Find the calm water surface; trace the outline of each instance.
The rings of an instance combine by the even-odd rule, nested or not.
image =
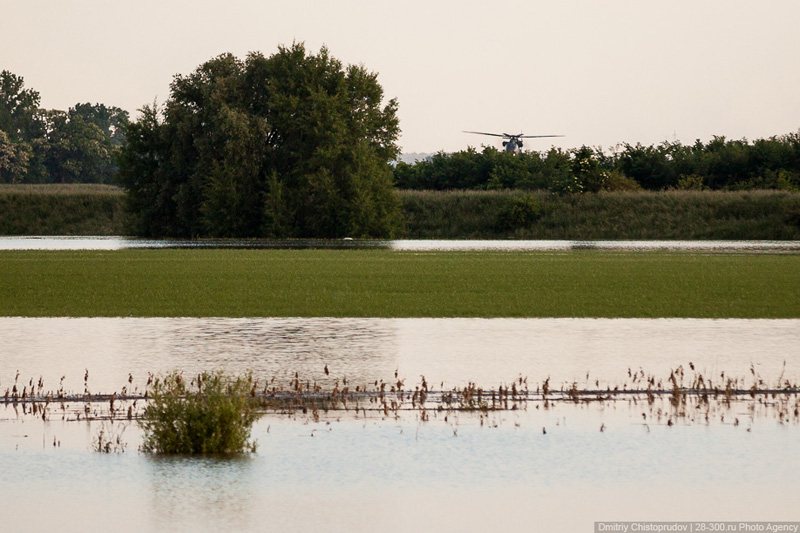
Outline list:
[[[553,383],[594,380],[612,385],[627,377],[627,368],[638,369],[666,378],[672,368],[692,362],[705,376],[715,376],[723,371],[732,376],[747,376],[751,365],[765,378],[775,380],[785,368],[786,376],[800,378],[800,320],[612,319],[468,319],[274,318],[26,318],[0,317],[0,392],[12,384],[18,370],[22,380],[43,378],[46,388],[54,388],[63,375],[67,388],[82,391],[84,371],[88,368],[92,392],[112,392],[125,385],[130,372],[138,383],[145,381],[147,372],[160,373],[179,368],[189,373],[220,368],[237,374],[251,369],[258,377],[288,377],[297,372],[308,379],[324,379],[323,368],[327,364],[333,376],[368,382],[393,377],[395,369],[411,383],[423,375],[432,383],[462,385],[471,380],[492,388],[522,375],[537,383],[550,377]]]
[[[482,531],[513,528],[525,531],[591,531],[594,520],[799,520],[796,482],[800,471],[800,427],[765,418],[742,424],[680,425],[642,424],[637,407],[624,404],[604,408],[560,404],[551,409],[501,413],[498,427],[481,426],[476,416],[466,414],[420,423],[413,418],[397,420],[355,419],[350,413],[316,423],[276,416],[261,418],[252,430],[260,448],[253,456],[238,460],[150,458],[135,452],[138,430],[130,424],[121,435],[133,447],[122,454],[105,455],[89,451],[88,443],[99,433],[100,423],[0,420],[0,470],[4,486],[0,506],[5,531],[113,531],[375,531]]]
[[[626,241],[519,240],[393,240],[389,241],[344,239],[340,240],[267,240],[261,239],[241,240],[231,239],[217,240],[211,239],[189,240],[154,240],[117,237],[79,237],[26,236],[22,237],[0,237],[0,250],[113,250],[147,248],[260,248],[266,249],[299,248],[360,249],[382,248],[400,251],[561,251],[591,249],[641,251],[667,250],[672,251],[769,252],[800,252],[800,241],[682,241],[678,240]]]
[[[135,451],[141,436],[135,424],[118,423],[110,428],[130,446],[124,454],[102,455],[88,450],[104,424],[25,416],[11,406],[0,406],[0,511],[2,531],[253,531],[276,530],[303,531],[482,531],[513,528],[525,531],[591,531],[594,520],[799,520],[800,428],[795,420],[782,423],[759,404],[753,414],[745,403],[736,403],[706,424],[699,415],[669,428],[663,419],[642,418],[645,406],[622,400],[605,405],[558,403],[554,407],[492,413],[486,425],[474,414],[435,414],[430,422],[420,422],[413,412],[396,419],[336,412],[316,423],[301,416],[268,415],[253,426],[259,452],[242,460],[150,458]],[[412,383],[423,373],[431,383],[462,384],[471,379],[491,387],[524,374],[534,381],[584,381],[618,382],[627,377],[627,367],[666,376],[671,368],[691,362],[704,374],[750,377],[750,367],[767,380],[800,377],[800,320],[486,319],[388,319],[0,318],[0,391],[12,383],[18,369],[22,380],[43,378],[48,389],[64,375],[66,388],[82,391],[85,368],[93,392],[119,390],[131,372],[141,386],[148,371],[223,369],[288,379],[294,372],[323,381],[326,363],[334,375],[367,381],[391,377],[396,369]]]

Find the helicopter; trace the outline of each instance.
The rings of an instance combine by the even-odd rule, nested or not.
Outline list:
[[[523,141],[520,139],[529,138],[542,138],[563,137],[563,135],[525,135],[521,133],[517,134],[480,132],[474,131],[463,131],[466,133],[500,137],[505,139],[502,144],[506,152],[513,153],[518,153],[523,146]]]

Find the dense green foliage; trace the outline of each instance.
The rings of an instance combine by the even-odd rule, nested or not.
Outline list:
[[[404,238],[488,238],[606,240],[667,239],[788,240],[800,239],[800,193],[783,191],[664,191],[603,192],[586,195],[557,195],[540,191],[403,191],[399,194],[405,219]]]
[[[200,454],[235,455],[255,450],[255,443],[249,440],[251,427],[256,418],[255,401],[251,396],[253,381],[251,376],[231,378],[220,372],[213,373],[205,372],[197,376],[188,383],[181,373],[174,372],[164,377],[156,379],[148,391],[149,399],[139,423],[144,433],[141,449],[146,453],[159,454]]]
[[[591,251],[556,253],[407,253],[379,250],[128,250],[113,252],[0,252],[0,316],[213,316],[256,317],[260,316],[401,317],[682,317],[800,318],[800,254],[610,253]]]
[[[107,185],[87,184],[8,185],[0,184],[0,235],[122,235],[126,233],[126,218],[123,191],[117,187]]]
[[[729,191],[605,192],[589,195],[555,195],[538,191],[400,191],[395,192],[401,207],[402,226],[396,235],[408,238],[463,238],[598,239],[730,239],[747,240],[800,239],[800,193],[781,191]],[[99,185],[0,185],[0,235],[123,235],[127,233],[123,190],[114,187]]]
[[[43,133],[42,125],[38,116],[39,112],[40,94],[34,90],[24,88],[24,81],[22,77],[16,75],[4,69],[0,74],[0,129],[6,133],[11,141],[16,142],[22,140],[36,138]]]
[[[39,109],[40,95],[36,90],[24,88],[24,79],[4,69],[0,74],[0,183],[115,183],[117,170],[116,157],[125,141],[124,129],[128,121],[128,113],[120,109],[100,104],[80,103],[66,111]]]
[[[717,190],[769,189],[800,190],[800,132],[751,142],[717,137],[706,143],[699,141],[692,145],[684,145],[679,142],[665,142],[656,146],[649,146],[625,144],[613,152],[585,146],[567,151],[555,148],[543,153],[533,151],[511,154],[488,147],[479,152],[472,148],[451,154],[441,153],[413,164],[398,163],[394,170],[395,183],[401,188],[438,190],[457,189],[540,189],[558,193],[624,190],[710,189]]]
[[[382,107],[383,93],[376,76],[361,66],[344,66],[323,48],[316,56],[297,43],[268,57],[253,52],[242,61],[227,53],[208,61],[188,76],[176,76],[171,86],[171,95],[162,112],[154,106],[143,108],[141,118],[128,127],[128,143],[120,159],[123,182],[129,192],[130,212],[137,216],[135,233],[149,236],[270,236],[335,237],[388,236],[396,227],[397,205],[392,190],[390,161],[396,157],[398,128],[395,100]]]

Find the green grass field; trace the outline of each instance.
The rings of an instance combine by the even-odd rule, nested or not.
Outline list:
[[[238,316],[425,317],[713,317],[800,318],[800,255],[652,253],[611,253],[592,251],[554,253],[408,253],[374,250],[130,250],[110,252],[0,252],[0,316]]]

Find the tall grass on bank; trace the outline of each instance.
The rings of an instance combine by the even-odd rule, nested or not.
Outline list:
[[[0,185],[0,235],[120,235],[125,233],[124,193],[120,188],[106,185],[71,184],[59,185]]]
[[[800,318],[800,254],[714,254],[578,251],[555,253],[491,252],[410,253],[381,250],[196,250],[125,250],[110,252],[50,252],[16,251],[0,252],[0,316],[168,316],[303,317],[590,317]]]
[[[505,191],[422,191],[398,190],[397,194],[402,208],[401,238],[500,239],[570,239],[574,240],[701,239],[772,240],[800,239],[800,193],[781,191],[731,191],[603,192],[595,194],[558,195],[545,192]],[[0,185],[0,235],[127,235],[124,191],[117,187],[102,185]]]
[[[610,192],[561,196],[543,192],[499,191],[401,191],[400,196],[405,217],[405,236],[409,238],[502,238],[604,240],[627,239],[738,239],[771,240],[800,239],[800,194],[780,191],[720,191]]]
[[[151,454],[222,455],[234,455],[255,451],[256,443],[250,440],[251,427],[256,418],[256,402],[251,394],[253,383],[252,376],[229,377],[220,372],[205,372],[195,377],[188,383],[181,373],[174,372],[156,380],[149,391],[149,401],[139,422],[144,434],[141,450]]]

